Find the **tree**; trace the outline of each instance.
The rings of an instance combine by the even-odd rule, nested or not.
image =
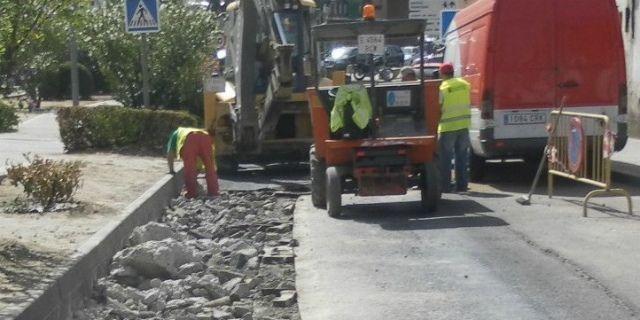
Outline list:
[[[5,92],[11,89],[12,84],[24,82],[40,69],[45,68],[52,64],[65,52],[68,32],[71,26],[82,23],[82,15],[91,2],[86,0],[0,0],[0,88],[4,88]]]
[[[185,4],[184,0],[164,0],[161,6],[161,32],[149,35],[149,55],[147,60],[149,65],[151,88],[151,104],[173,109],[186,109],[198,114],[202,107],[202,67],[207,57],[212,55],[215,49],[215,38],[214,33],[217,27],[216,17],[214,13],[201,6]],[[142,104],[141,86],[140,49],[139,36],[126,33],[123,23],[124,19],[123,1],[119,0],[111,0],[106,3],[103,9],[93,12],[91,18],[92,22],[82,38],[86,41],[83,45],[97,62],[116,98],[125,105],[138,106]]]

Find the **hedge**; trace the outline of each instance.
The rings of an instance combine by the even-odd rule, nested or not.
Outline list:
[[[63,108],[59,110],[57,118],[59,123],[61,137],[67,151],[77,151],[89,149],[109,149],[135,146],[160,151],[163,147],[172,131],[180,126],[192,127],[197,125],[198,121],[193,115],[179,111],[161,111],[110,106],[91,108]]]
[[[17,125],[19,120],[16,112],[15,108],[7,105],[0,101],[0,132],[5,132],[9,131],[14,130]]]

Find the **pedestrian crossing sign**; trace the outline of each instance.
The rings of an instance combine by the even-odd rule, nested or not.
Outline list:
[[[160,31],[159,10],[159,0],[125,0],[125,23],[126,31],[130,33],[148,33]]]

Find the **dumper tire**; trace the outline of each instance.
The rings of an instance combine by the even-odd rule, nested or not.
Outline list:
[[[234,156],[217,156],[216,159],[216,165],[217,173],[224,175],[231,175],[237,173],[239,167],[239,163],[238,162],[235,158]]]
[[[442,193],[441,190],[440,174],[437,165],[434,163],[425,163],[421,175],[421,203],[423,208],[429,213],[437,211],[438,204],[441,198]]]
[[[327,212],[329,216],[333,218],[337,218],[341,217],[341,211],[342,207],[341,203],[342,189],[342,182],[337,167],[329,167],[326,171],[326,200]]]
[[[311,187],[311,195],[312,203],[314,207],[321,208],[326,208],[326,163],[322,160],[319,159],[316,155],[315,147],[316,146],[312,145],[309,152],[310,173]]]
[[[469,174],[471,182],[480,182],[484,180],[486,168],[486,158],[475,155],[472,150],[470,157]]]

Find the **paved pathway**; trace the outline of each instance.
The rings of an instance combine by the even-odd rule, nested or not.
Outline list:
[[[44,156],[55,154],[62,154],[64,151],[59,132],[59,129],[55,113],[46,113],[20,123],[17,132],[0,133],[0,176],[5,174],[7,162],[12,163],[18,163],[24,160],[23,153],[30,153]]]

